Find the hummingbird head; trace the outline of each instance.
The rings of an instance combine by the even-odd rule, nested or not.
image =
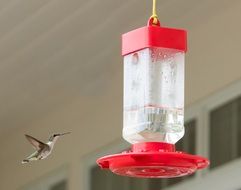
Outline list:
[[[70,134],[70,132],[66,132],[66,133],[55,134],[51,135],[50,139],[49,140],[49,141],[53,141],[58,139],[58,137],[68,134]]]

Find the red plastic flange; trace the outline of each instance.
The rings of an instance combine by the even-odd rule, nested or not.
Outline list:
[[[175,146],[171,144],[156,142],[147,142],[145,143],[138,143],[133,145],[130,151],[123,152],[123,153],[106,156],[101,158],[97,160],[99,166],[104,169],[110,169],[114,173],[120,175],[132,177],[149,178],[168,178],[179,177],[192,174],[198,169],[206,168],[209,164],[209,160],[205,158],[199,156],[187,154],[182,152],[175,151]]]
[[[187,32],[184,30],[180,29],[163,27],[159,25],[159,22],[156,26],[151,23],[153,22],[153,18],[151,18],[148,22],[148,26],[136,29],[122,35],[122,56],[141,50],[141,49],[153,47],[167,48],[179,50],[185,52],[187,51]]]

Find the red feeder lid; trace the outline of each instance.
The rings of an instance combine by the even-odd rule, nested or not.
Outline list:
[[[152,47],[159,47],[175,49],[180,50],[186,52],[187,50],[187,32],[184,30],[171,28],[161,27],[159,22],[159,20],[157,25],[155,25],[151,24],[152,20],[150,19],[147,26],[131,31],[122,35],[122,56],[126,55],[145,48]]]
[[[164,143],[158,142],[148,142],[144,143],[138,143],[133,145],[131,150],[118,154],[111,155],[103,157],[97,160],[99,166],[104,169],[109,169],[113,172],[119,175],[134,177],[147,178],[166,178],[179,177],[192,174],[198,169],[203,169],[209,165],[208,159],[199,156],[187,154],[182,152],[175,151],[175,146],[171,144]]]

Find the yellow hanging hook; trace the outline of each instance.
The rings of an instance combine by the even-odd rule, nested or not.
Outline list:
[[[158,23],[158,17],[156,13],[156,0],[153,0],[152,14],[151,18],[153,18],[153,24],[157,25]]]

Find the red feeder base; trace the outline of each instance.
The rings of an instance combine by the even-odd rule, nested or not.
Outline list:
[[[131,150],[118,154],[111,155],[103,157],[98,159],[97,162],[100,167],[104,169],[110,169],[114,173],[120,175],[132,177],[149,178],[168,178],[179,177],[192,174],[198,169],[203,169],[209,165],[209,160],[205,158],[199,156],[187,154],[182,152],[175,151],[175,146],[171,144],[155,142],[146,142],[144,143],[138,143],[133,145]]]

